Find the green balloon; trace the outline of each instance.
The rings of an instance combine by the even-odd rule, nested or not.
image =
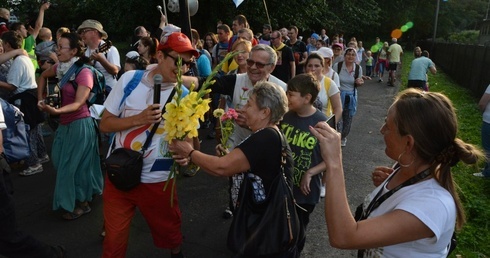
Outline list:
[[[409,30],[410,29],[413,27],[413,24],[414,26],[413,22],[410,21],[405,24]]]
[[[372,53],[378,52],[380,48],[378,48],[380,47],[376,44],[372,46],[370,50],[371,50]]]
[[[408,30],[408,26],[407,25],[403,25],[401,28],[401,29],[402,32],[406,32]]]

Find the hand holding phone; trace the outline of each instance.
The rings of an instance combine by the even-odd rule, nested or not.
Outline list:
[[[333,115],[327,119],[326,123],[332,128],[336,130],[337,130],[336,125],[335,119],[335,115]]]

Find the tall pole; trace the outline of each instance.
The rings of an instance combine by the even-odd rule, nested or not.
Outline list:
[[[489,1],[487,7],[486,15],[485,20],[488,20],[488,16],[490,7],[490,0]]]
[[[437,0],[437,5],[435,15],[434,29],[433,34],[432,40],[434,44],[435,41],[437,32],[438,21],[438,18],[440,6],[440,0]]]
[[[437,0],[437,5],[435,15],[434,29],[433,33],[431,49],[431,55],[434,49],[436,37],[437,31],[438,22],[438,18],[440,6],[440,0]]]
[[[189,9],[188,2],[187,0],[179,0],[180,13],[180,22],[181,32],[188,36],[191,40],[192,42],[191,30],[191,26]]]

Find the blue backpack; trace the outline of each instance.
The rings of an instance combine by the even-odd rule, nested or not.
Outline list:
[[[67,72],[62,78],[59,83],[61,88],[70,79],[72,74],[75,73],[75,78],[83,68],[90,69],[93,75],[93,86],[91,90],[88,98],[86,102],[89,107],[94,104],[98,104],[103,105],[105,98],[105,90],[106,84],[104,75],[98,70],[91,65],[83,64],[81,65],[76,62],[70,68]],[[74,81],[70,81],[74,88],[76,93],[78,84]]]
[[[0,98],[1,107],[3,112],[4,118],[5,123],[7,127],[6,129],[2,130],[4,152],[6,159],[9,164],[12,163],[27,159],[30,153],[29,139],[28,138],[29,126],[24,122],[24,118],[22,112],[18,108],[4,100],[5,99]]]
[[[83,68],[87,68],[91,70],[93,75],[94,80],[93,83],[93,87],[90,92],[89,96],[87,100],[87,104],[89,107],[94,104],[98,104],[101,105],[104,103],[105,97],[105,88],[106,84],[104,75],[97,69],[90,65],[84,64],[76,70],[75,74],[78,75],[78,74]],[[75,81],[71,81],[71,82],[75,89],[76,92],[78,84]]]

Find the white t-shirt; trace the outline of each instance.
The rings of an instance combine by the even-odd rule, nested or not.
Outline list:
[[[248,98],[248,94],[244,92],[244,88],[252,89],[253,85],[247,74],[243,73],[244,74],[236,74],[236,81],[232,100],[231,107],[236,109],[241,108],[247,103]],[[235,125],[234,130],[232,134],[229,139],[229,143],[232,149],[242,142],[246,138],[251,134],[251,131],[236,124]],[[269,75],[268,81],[276,84],[286,91],[288,86],[282,81],[273,75]]]
[[[488,105],[487,103],[485,110],[483,114],[483,121],[486,123],[490,123],[490,102]],[[484,94],[490,94],[490,85],[488,85],[486,89]]]
[[[22,55],[18,55],[13,61],[8,73],[7,78],[7,83],[14,85],[17,89],[12,94],[16,94],[24,92],[25,90],[37,88],[37,85],[35,79],[35,70],[31,60],[29,57]]]
[[[318,95],[318,99],[321,103],[321,107],[322,107],[321,111],[328,116],[331,116],[331,114],[327,114],[327,106],[329,101],[329,97],[330,97],[338,93],[340,93],[340,91],[335,81],[331,80],[330,87],[328,93],[326,92],[325,81],[326,76],[323,76],[321,81],[320,84],[320,90]],[[333,112],[333,106],[331,111]]]
[[[377,217],[397,209],[406,211],[414,215],[434,233],[434,237],[388,246],[370,249],[366,250],[364,257],[435,257],[439,258],[446,257],[450,240],[455,228],[456,218],[456,208],[454,200],[449,192],[445,189],[434,179],[429,179],[400,189],[387,199],[376,209],[374,209],[368,218]],[[367,196],[364,202],[364,207],[366,208],[379,191],[385,184],[380,184],[371,194]]]
[[[100,62],[95,62],[94,60],[95,65],[93,66],[97,69],[104,75],[106,83],[106,85],[112,88],[116,84],[117,80],[116,80],[115,76],[107,72]],[[108,61],[110,63],[115,65],[120,69],[121,67],[120,62],[120,58],[118,50],[113,46],[111,46],[111,47],[104,55]],[[88,57],[96,50],[87,48],[84,54]],[[105,41],[101,41],[101,45],[105,43]]]
[[[153,103],[153,85],[147,77],[151,70],[146,70],[144,74],[142,80],[126,99],[124,103],[120,106],[120,102],[124,94],[124,89],[134,75],[135,71],[128,71],[122,75],[104,103],[106,111],[117,116],[126,117],[138,114],[148,107],[148,105]],[[167,180],[170,172],[170,167],[174,163],[168,150],[168,142],[164,140],[166,134],[163,129],[164,123],[163,119],[152,139],[151,143],[144,155],[141,183],[155,183]],[[120,148],[122,147],[135,150],[141,150],[153,125],[144,125],[115,133],[115,148]],[[175,84],[162,84],[161,97],[161,103],[164,104],[167,100]],[[185,94],[189,92],[183,87]],[[153,70],[156,66],[150,66]]]

